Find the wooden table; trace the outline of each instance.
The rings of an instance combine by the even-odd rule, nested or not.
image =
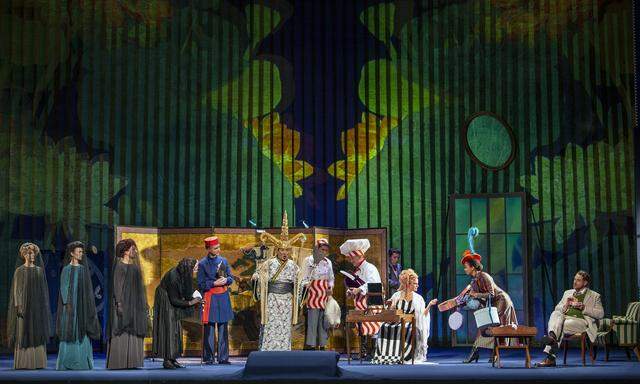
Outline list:
[[[350,324],[364,322],[377,322],[400,323],[401,327],[401,339],[402,353],[401,364],[404,364],[405,344],[405,324],[409,322],[412,324],[411,341],[411,350],[415,352],[415,339],[416,332],[415,325],[415,318],[413,314],[404,314],[401,310],[382,310],[382,312],[376,313],[372,313],[367,311],[357,310],[352,310],[348,311],[345,322],[345,331],[347,355],[349,365],[351,361],[350,336]],[[359,355],[360,363],[362,363],[362,355],[359,350]],[[412,357],[412,364],[414,364],[415,357],[415,353]]]
[[[495,358],[492,363],[494,367],[497,359],[499,369],[501,368],[500,355],[500,349],[525,349],[525,364],[526,368],[530,368],[531,364],[531,361],[529,348],[532,338],[537,335],[537,328],[523,325],[519,325],[515,328],[511,326],[502,326],[489,328],[486,333],[494,339],[494,354]],[[519,343],[518,345],[500,345],[500,341],[507,338],[514,338],[518,339]]]

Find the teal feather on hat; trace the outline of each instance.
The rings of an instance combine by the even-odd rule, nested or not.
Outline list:
[[[479,234],[479,229],[476,227],[470,227],[468,231],[468,235],[469,249],[471,253],[476,254],[476,252],[474,248],[474,238],[478,236]]]

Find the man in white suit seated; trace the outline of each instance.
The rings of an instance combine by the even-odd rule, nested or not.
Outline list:
[[[548,356],[535,366],[540,367],[556,367],[556,355],[563,337],[566,335],[572,335],[586,332],[591,342],[595,342],[597,330],[597,320],[604,318],[604,312],[599,293],[588,288],[592,277],[586,272],[581,270],[576,273],[573,282],[573,289],[565,291],[561,300],[555,308],[550,317],[548,325],[548,335],[544,340],[546,345],[544,351]]]

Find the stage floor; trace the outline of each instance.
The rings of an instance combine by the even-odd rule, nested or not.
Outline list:
[[[560,365],[556,368],[540,368],[524,369],[524,356],[518,351],[509,351],[503,360],[503,369],[493,368],[488,362],[489,350],[484,350],[479,363],[462,365],[461,360],[465,357],[466,349],[432,349],[429,353],[429,363],[412,365],[379,366],[356,362],[349,365],[344,357],[340,361],[341,376],[331,380],[310,377],[303,379],[292,379],[291,382],[322,381],[340,382],[393,380],[394,383],[402,382],[463,383],[493,383],[497,382],[542,383],[568,382],[582,383],[595,382],[638,383],[640,379],[640,364],[633,355],[633,360],[628,360],[624,352],[619,350],[612,351],[609,362],[603,362],[603,356],[599,356],[595,364],[583,367],[580,362],[579,352],[573,349],[570,353],[567,366]],[[121,371],[108,371],[104,369],[104,356],[98,354],[95,361],[96,367],[93,371],[55,371],[55,355],[50,355],[48,370],[32,371],[15,371],[11,369],[12,361],[9,357],[0,358],[0,382],[39,382],[56,383],[78,381],[99,383],[104,382],[144,382],[149,383],[172,382],[249,382],[242,377],[245,359],[232,359],[232,364],[227,366],[221,365],[201,366],[198,359],[180,359],[189,368],[177,370],[163,370],[161,361],[146,360],[144,369]],[[533,362],[540,361],[544,355],[537,350],[532,356]],[[280,378],[272,381],[288,382]]]

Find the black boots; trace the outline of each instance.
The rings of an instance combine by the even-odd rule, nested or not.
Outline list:
[[[476,361],[474,362],[478,362],[479,358],[479,352],[477,348],[477,347],[474,346],[471,351],[469,355],[469,356],[462,362],[466,364]]]

